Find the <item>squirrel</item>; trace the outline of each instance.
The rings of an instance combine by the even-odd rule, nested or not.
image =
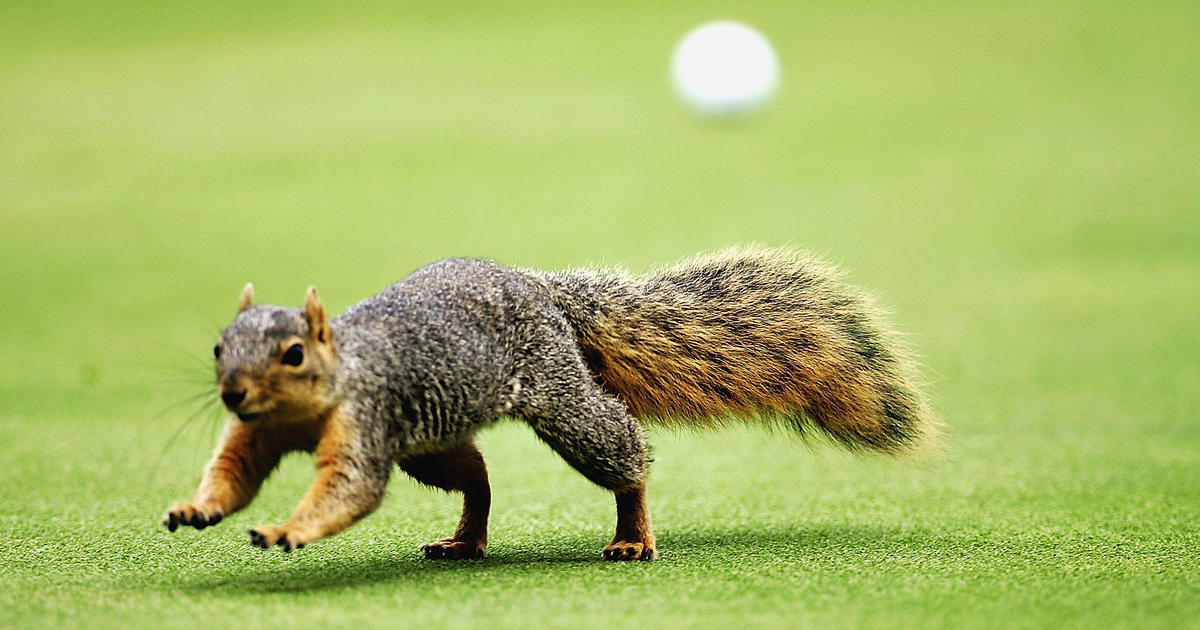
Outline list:
[[[507,417],[520,419],[585,478],[615,493],[617,532],[601,554],[605,560],[654,560],[658,554],[646,499],[648,455],[641,422],[715,428],[733,419],[782,425],[804,434],[816,428],[847,448],[897,455],[925,443],[939,427],[917,382],[914,364],[870,297],[844,284],[835,268],[811,256],[783,249],[741,248],[693,258],[639,277],[608,268],[547,272],[512,268],[482,259],[449,259],[429,264],[330,320],[314,287],[309,287],[302,309],[253,304],[253,285],[244,286],[236,316],[215,345],[217,391],[229,414],[218,446],[190,503],[172,504],[162,522],[171,532],[184,525],[202,529],[247,506],[285,453],[301,450],[315,454],[316,479],[286,524],[260,526],[248,532],[253,545],[290,551],[345,529],[380,506],[394,464],[422,484],[463,494],[462,516],[454,535],[420,546],[425,558],[484,558],[491,496],[484,459],[473,440],[477,431]]]

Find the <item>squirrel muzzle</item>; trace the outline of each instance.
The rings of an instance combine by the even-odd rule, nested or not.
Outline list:
[[[251,422],[258,419],[264,410],[255,409],[253,388],[246,378],[239,375],[230,375],[220,381],[218,389],[222,402],[229,411],[237,415],[242,422]]]

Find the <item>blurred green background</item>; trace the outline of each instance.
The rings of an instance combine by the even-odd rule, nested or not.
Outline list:
[[[1200,420],[1200,293],[1200,6],[1194,2],[820,3],[396,3],[10,2],[0,5],[0,388],[0,625],[14,627],[161,625],[346,626],[350,625],[680,627],[714,626],[1195,627],[1200,614]],[[257,552],[242,535],[249,526],[284,520],[312,476],[304,458],[287,460],[255,505],[213,530],[168,534],[155,523],[168,502],[189,496],[217,433],[219,415],[187,397],[209,391],[208,351],[248,280],[262,301],[297,305],[312,283],[335,313],[429,261],[459,254],[546,268],[608,262],[638,271],[693,253],[746,242],[805,247],[843,264],[854,282],[880,293],[922,357],[937,406],[949,427],[947,456],[921,465],[859,458],[746,429],[699,435],[655,432],[651,499],[663,557],[658,563],[614,567],[594,560],[611,533],[611,498],[582,479],[516,423],[484,434],[496,495],[489,560],[452,565],[418,560],[417,543],[450,533],[458,501],[398,477],[382,510],[344,534],[289,556]],[[672,46],[689,28],[718,17],[745,20],[775,43],[783,70],[780,94],[762,115],[729,124],[698,119],[675,102],[665,75]]]

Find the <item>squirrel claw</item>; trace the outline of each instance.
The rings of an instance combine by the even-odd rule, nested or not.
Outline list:
[[[485,547],[473,541],[464,541],[451,538],[422,544],[420,548],[426,559],[482,559],[486,557]]]
[[[176,503],[168,511],[164,517],[162,523],[170,532],[174,532],[181,526],[190,526],[199,529],[215,525],[223,519],[223,512],[219,509],[210,508],[206,509],[190,504]]]
[[[206,515],[200,512],[196,512],[192,517],[189,524],[197,529],[203,529],[209,526],[214,526],[222,520],[223,516],[220,512],[215,513],[211,515]]]
[[[603,554],[604,561],[632,561],[636,560],[647,561],[651,561],[657,559],[657,552],[653,547],[639,542],[629,542],[619,541],[611,544],[604,549]]]
[[[307,542],[311,542],[315,537],[308,536],[300,531],[283,527],[269,526],[261,526],[248,532],[253,545],[265,550],[269,549],[274,546],[280,546],[284,552],[290,552],[304,547]]]

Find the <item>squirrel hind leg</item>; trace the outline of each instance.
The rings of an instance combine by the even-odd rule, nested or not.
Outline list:
[[[614,492],[617,506],[617,528],[613,540],[603,551],[604,559],[613,561],[650,560],[658,557],[645,498],[645,480],[649,459],[640,423],[633,417],[623,402],[594,383],[580,362],[578,380],[559,381],[536,397],[537,404],[527,405],[522,416],[531,426],[536,434],[574,468],[593,482]],[[548,373],[562,375],[570,373],[556,370]]]
[[[657,559],[656,541],[651,526],[649,510],[646,501],[646,487],[644,483],[631,487],[615,491],[617,510],[617,521],[616,532],[612,541],[603,551],[603,559],[610,561],[629,561],[638,560],[649,561]]]
[[[545,397],[553,402],[549,408],[541,407],[535,413],[524,409],[521,416],[533,429],[536,435],[545,442],[569,464],[593,483],[614,491],[638,485],[644,480],[649,459],[641,426],[620,400],[588,381],[582,391],[558,390],[559,394]]]
[[[426,559],[465,559],[486,557],[487,527],[491,496],[485,462],[481,453],[471,439],[445,451],[417,456],[401,462],[398,466],[420,483],[448,491],[459,491],[463,493],[463,511],[457,528],[453,536],[423,544],[420,548]]]

